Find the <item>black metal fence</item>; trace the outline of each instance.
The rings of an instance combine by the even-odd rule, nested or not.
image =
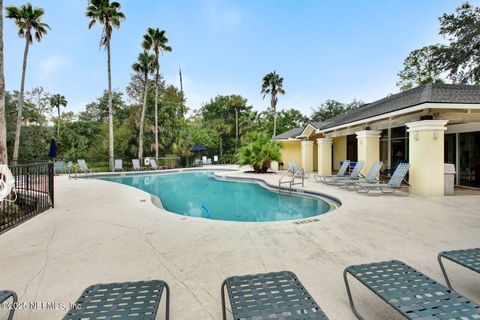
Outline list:
[[[43,163],[20,164],[9,166],[15,179],[15,186],[9,197],[0,203],[0,233],[15,226],[36,215],[54,207],[54,171],[53,162],[41,162]]]

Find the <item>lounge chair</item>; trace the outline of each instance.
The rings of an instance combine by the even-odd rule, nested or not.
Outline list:
[[[390,179],[387,183],[369,183],[361,182],[353,184],[357,192],[362,192],[367,193],[372,195],[374,194],[379,195],[383,193],[392,193],[401,188],[401,185],[409,169],[409,163],[400,163],[394,173]],[[372,194],[369,192],[373,190],[380,191],[382,192],[380,193],[377,192]]]
[[[66,165],[66,170],[69,174],[73,168],[73,163],[72,161],[68,161]]]
[[[291,161],[293,162],[289,162],[288,169],[287,173],[288,171],[289,176],[293,176],[302,177],[302,176],[306,179],[310,178],[309,177],[309,173],[306,173],[303,169],[303,168],[298,167],[295,162]],[[298,174],[299,170],[303,170],[301,172],[301,174]]]
[[[347,273],[354,277],[403,316],[408,319],[473,319],[480,317],[480,306],[423,274],[415,269],[400,261],[393,260],[367,264],[350,266],[345,269],[343,275],[349,301],[353,312],[358,319],[364,319],[358,312],[355,307],[347,277]]]
[[[445,251],[438,253],[438,261],[440,265],[443,274],[448,287],[453,290],[452,286],[446,272],[443,264],[441,258],[447,259],[469,269],[478,273],[480,273],[480,248],[475,248],[471,249],[461,250]]]
[[[369,173],[367,175],[364,179],[359,178],[355,179],[349,179],[347,178],[339,180],[336,180],[338,186],[347,188],[347,190],[350,190],[350,186],[352,186],[356,183],[375,183],[377,182],[377,178],[381,169],[383,165],[383,161],[378,161],[374,163],[370,169]]]
[[[12,291],[6,290],[0,290],[0,304],[2,304],[9,299],[12,298],[12,306],[10,309],[9,314],[7,319],[10,320],[14,319],[13,318],[14,313],[15,309],[14,305],[17,303],[18,299],[16,293]]]
[[[84,159],[78,159],[77,162],[79,166],[79,172],[87,174],[92,174],[93,172],[93,171],[89,169]]]
[[[349,175],[347,176],[332,177],[330,180],[325,181],[325,183],[330,184],[338,184],[342,182],[340,181],[347,180],[356,180],[358,181],[361,171],[366,163],[363,161],[358,161]]]
[[[326,182],[327,179],[331,180],[334,178],[342,177],[346,175],[345,174],[350,165],[350,161],[349,160],[345,160],[342,164],[337,174],[335,175],[314,175],[314,178],[316,182]]]
[[[54,164],[54,174],[57,175],[61,173],[65,173],[66,169],[65,162],[63,161],[55,161]]]
[[[160,170],[165,169],[165,167],[159,166],[157,166],[156,160],[152,159],[150,159],[150,165],[152,170]]]
[[[143,169],[144,168],[140,166],[140,162],[139,159],[132,159],[133,170],[138,171],[139,171]]]
[[[158,310],[164,288],[166,292],[166,315],[165,319],[169,320],[170,296],[170,291],[167,283],[160,280],[118,283],[92,285],[85,290],[73,306],[64,317],[63,320],[95,319],[120,319],[139,320],[156,319]]]
[[[319,306],[301,283],[298,278],[294,273],[287,271],[270,273],[230,277],[223,281],[221,288],[222,308],[223,320],[226,320],[225,291],[226,287],[228,294],[234,319],[302,319],[323,320],[328,319]]]
[[[121,159],[115,159],[114,167],[114,171],[123,171],[123,160]]]

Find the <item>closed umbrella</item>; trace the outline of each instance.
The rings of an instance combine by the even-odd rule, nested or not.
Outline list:
[[[50,147],[48,156],[51,158],[56,158],[58,154],[57,153],[57,146],[56,142],[54,138],[52,138],[50,142]]]

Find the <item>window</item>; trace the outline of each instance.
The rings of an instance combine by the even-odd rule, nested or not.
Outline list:
[[[480,188],[480,132],[476,131],[478,132],[458,133],[459,144],[458,148],[459,156],[459,161],[460,163],[457,169],[459,175],[460,185]]]
[[[394,166],[398,163],[402,161],[408,161],[408,134],[405,126],[401,127],[391,128],[391,165]]]
[[[380,160],[384,163],[385,167],[388,163],[388,129],[384,129],[381,133],[380,140],[379,145],[380,143]]]

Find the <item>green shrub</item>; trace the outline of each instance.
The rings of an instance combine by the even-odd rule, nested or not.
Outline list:
[[[237,155],[240,165],[251,165],[256,173],[266,173],[270,167],[271,162],[274,161],[281,162],[281,153],[280,151],[281,145],[277,142],[273,140],[265,133],[260,133],[254,132],[248,136],[246,145],[242,146],[239,150]]]

